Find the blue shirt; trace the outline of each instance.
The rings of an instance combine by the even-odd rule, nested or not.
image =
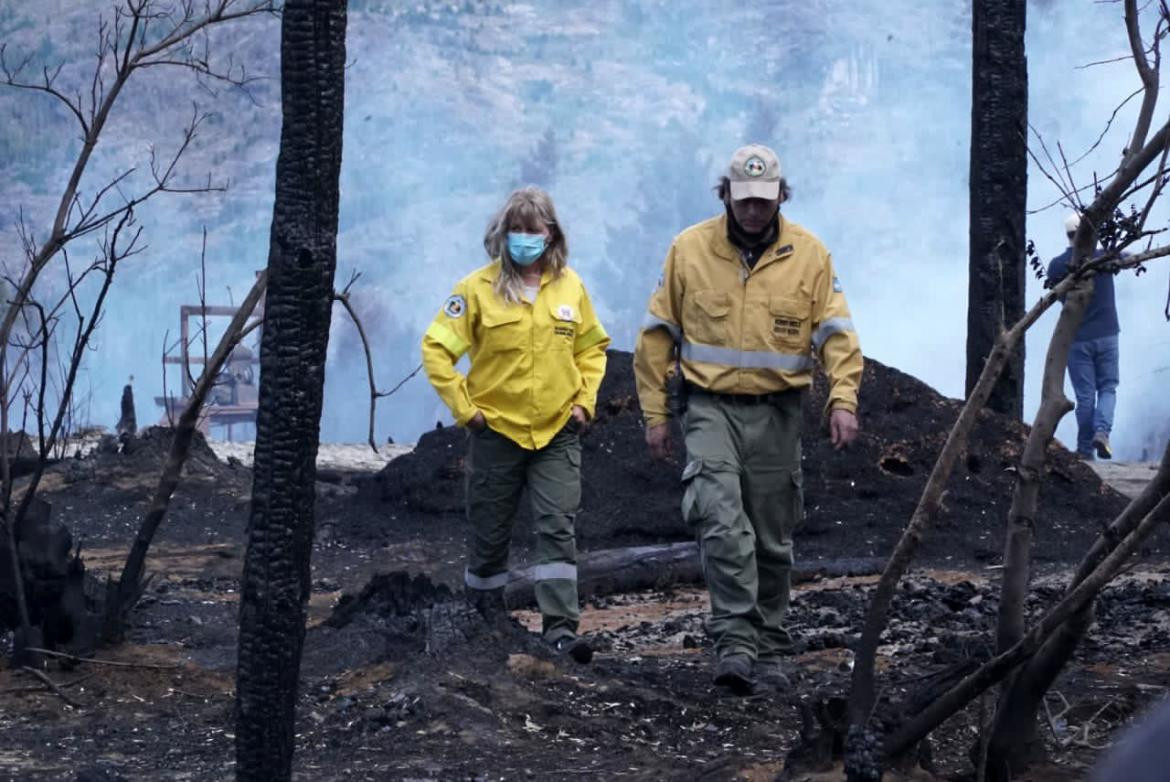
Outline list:
[[[1107,272],[1099,272],[1095,275],[1092,297],[1085,312],[1083,320],[1075,336],[1075,341],[1085,341],[1099,338],[1118,335],[1120,331],[1115,299],[1114,274]],[[1047,275],[1053,286],[1068,274],[1068,267],[1073,255],[1071,247],[1050,262]],[[1098,252],[1093,257],[1098,257],[1102,254]]]

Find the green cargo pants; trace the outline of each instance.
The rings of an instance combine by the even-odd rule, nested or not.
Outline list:
[[[537,538],[534,562],[535,596],[543,618],[543,636],[551,642],[576,633],[579,620],[574,522],[581,498],[580,470],[581,450],[578,434],[569,427],[558,433],[548,445],[534,452],[489,429],[470,433],[466,482],[467,515],[470,523],[469,562],[464,576],[467,590],[501,590],[508,582],[508,556],[514,518],[523,489],[527,486]]]
[[[791,565],[793,561],[792,533],[803,518],[800,434],[801,394],[795,391],[776,395],[770,403],[746,404],[723,397],[698,393],[690,396],[685,421],[685,438],[688,460],[682,477],[685,485],[682,507],[684,519],[697,530],[703,571],[711,599],[711,616],[706,627],[720,656],[745,652],[754,659],[790,652],[792,641],[782,622],[789,603]]]

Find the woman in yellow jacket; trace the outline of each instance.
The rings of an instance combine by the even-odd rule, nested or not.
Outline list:
[[[535,554],[535,594],[543,619],[544,640],[580,662],[589,662],[593,651],[576,633],[579,621],[574,523],[580,500],[581,447],[578,434],[594,413],[597,392],[604,373],[609,337],[597,319],[581,278],[567,266],[568,248],[550,197],[537,187],[529,187],[513,192],[485,232],[484,247],[491,262],[459,281],[428,329],[421,345],[427,376],[460,425],[470,430],[466,490],[467,512],[471,528],[465,584],[470,601],[492,622],[507,616],[502,593],[508,581],[508,552],[513,518],[523,489],[528,487],[537,538]],[[466,352],[471,367],[465,376],[454,365]]]

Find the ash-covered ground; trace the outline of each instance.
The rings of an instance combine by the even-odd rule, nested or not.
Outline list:
[[[318,485],[318,525],[299,711],[297,780],[500,779],[774,779],[799,731],[797,701],[845,688],[872,577],[826,578],[799,585],[789,619],[801,643],[792,659],[793,689],[739,698],[725,696],[710,685],[712,657],[703,628],[707,596],[700,585],[594,597],[583,608],[583,627],[600,650],[590,667],[552,656],[523,627],[536,627],[535,614],[518,610],[513,630],[497,633],[477,623],[457,596],[463,560],[462,432],[440,429],[376,475],[329,466]],[[232,717],[238,587],[252,473],[242,460],[223,461],[198,441],[147,567],[156,574],[124,645],[95,652],[95,657],[128,665],[51,665],[47,671],[74,706],[19,671],[0,669],[0,780],[118,779],[217,780],[232,778]],[[987,655],[994,626],[1001,531],[1011,490],[1011,467],[1026,435],[1025,427],[987,413],[950,487],[939,526],[926,541],[922,566],[901,586],[880,661],[888,696],[917,691],[926,682]],[[824,560],[885,554],[908,518],[956,406],[913,379],[870,361],[862,402],[863,437],[854,449],[834,454],[819,429],[823,388],[807,399],[805,465],[809,520],[797,541],[798,558]],[[1167,545],[1163,532],[1134,571],[1104,594],[1092,634],[1050,698],[1054,720],[1044,731],[1056,762],[1028,777],[1037,780],[1079,779],[1120,725],[1170,686],[1170,582],[1161,563]],[[585,496],[578,529],[583,551],[689,538],[677,517],[681,462],[659,465],[645,458],[627,354],[613,352],[596,423],[584,439]],[[87,568],[98,575],[119,569],[161,469],[167,437],[156,432],[133,454],[96,454],[52,466],[43,493],[80,539]],[[1031,616],[1057,599],[1070,566],[1094,535],[1125,503],[1085,465],[1054,445],[1038,525],[1037,559],[1042,566],[1029,607]],[[978,703],[935,732],[935,778],[962,779],[978,719]],[[523,561],[530,538],[522,520],[516,531],[517,561]]]

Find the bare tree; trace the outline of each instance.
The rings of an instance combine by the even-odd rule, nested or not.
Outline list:
[[[31,231],[22,231],[28,264],[16,285],[12,303],[0,324],[0,351],[4,350],[15,319],[42,271],[71,242],[100,229],[159,193],[206,192],[217,188],[211,185],[186,186],[177,181],[180,161],[207,116],[196,108],[174,155],[163,161],[152,155],[149,165],[153,185],[130,197],[122,196],[121,186],[135,170],[124,171],[86,196],[81,187],[94,151],[120,96],[135,73],[151,68],[177,67],[211,79],[246,88],[252,78],[230,61],[222,69],[211,64],[199,43],[211,28],[224,23],[277,10],[275,0],[127,0],[115,8],[112,21],[100,20],[97,56],[88,90],[69,93],[59,84],[63,64],[52,70],[44,66],[39,76],[28,73],[32,55],[13,63],[8,60],[7,44],[0,44],[0,84],[41,93],[58,100],[78,123],[82,144],[56,208],[55,216],[44,240],[36,243]],[[120,196],[120,203],[110,203]]]
[[[310,558],[314,527],[315,478],[326,352],[334,293],[344,95],[346,0],[289,0],[284,7],[281,45],[282,127],[268,268],[269,280],[260,358],[261,368],[251,515],[242,582],[236,702],[236,773],[239,780],[290,780],[295,737],[295,707],[310,585]]]
[[[18,227],[25,263],[12,283],[0,323],[0,441],[9,444],[9,413],[13,399],[20,393],[35,410],[38,428],[38,460],[32,477],[14,509],[10,466],[4,458],[1,514],[12,551],[10,566],[18,583],[22,572],[16,545],[16,530],[35,497],[41,475],[74,407],[73,389],[94,329],[100,322],[104,302],[118,262],[140,251],[141,228],[133,222],[136,208],[160,193],[199,193],[222,189],[209,181],[189,186],[180,181],[180,162],[197,135],[206,115],[195,107],[173,154],[161,158],[152,151],[148,164],[149,184],[132,193],[134,168],[124,170],[97,186],[87,187],[87,173],[102,134],[135,72],[171,67],[194,75],[198,81],[216,81],[246,90],[252,79],[229,55],[222,62],[213,58],[207,35],[214,28],[227,22],[278,11],[275,0],[124,0],[113,8],[112,17],[99,18],[96,61],[83,84],[65,82],[63,63],[34,72],[31,55],[13,60],[7,42],[0,42],[0,85],[48,96],[67,109],[80,131],[81,144],[60,197],[50,226],[39,232],[22,219]],[[73,349],[60,358],[56,413],[49,413],[49,346],[58,310],[68,302],[78,320]],[[48,312],[37,300],[35,289],[43,273],[59,258],[65,270],[66,294]],[[76,279],[69,267],[69,246],[86,236],[98,240],[98,260]],[[104,276],[89,318],[84,317],[76,290],[88,271],[99,271]],[[41,351],[39,377],[29,372],[29,356],[33,350]],[[22,625],[27,630],[29,617],[22,587],[18,589]],[[23,322],[27,338],[18,336],[18,320]],[[15,362],[9,360],[11,348],[20,350]],[[40,318],[30,326],[30,310]]]
[[[1073,407],[1062,393],[1069,346],[1082,319],[1096,273],[1145,268],[1143,264],[1170,255],[1170,246],[1153,247],[1154,232],[1145,228],[1151,209],[1165,187],[1170,136],[1170,121],[1150,133],[1158,86],[1159,44],[1170,22],[1170,9],[1160,3],[1150,62],[1139,31],[1137,0],[1125,0],[1125,17],[1134,60],[1143,84],[1144,100],[1132,135],[1116,171],[1093,183],[1094,200],[1083,206],[1069,166],[1045,165],[1034,155],[1046,175],[1059,185],[1064,201],[1084,215],[1073,243],[1072,271],[997,340],[946,441],[914,513],[894,551],[870,601],[854,668],[848,710],[853,757],[867,759],[862,746],[872,741],[876,727],[871,721],[876,700],[875,662],[878,640],[887,623],[889,606],[896,587],[937,515],[945,485],[977,416],[1022,337],[1042,313],[1061,300],[1065,303],[1048,349],[1042,402],[1018,469],[1005,546],[1004,599],[999,622],[996,656],[947,690],[918,714],[908,714],[878,738],[887,761],[905,752],[939,724],[989,688],[1024,666],[1003,691],[987,748],[987,770],[992,778],[1005,779],[1034,757],[1036,742],[1030,729],[1045,692],[1070,657],[1090,622],[1093,600],[1157,524],[1170,516],[1168,481],[1161,477],[1108,527],[1085,558],[1065,597],[1028,630],[1021,611],[1030,579],[1031,532],[1046,449],[1060,420]],[[873,767],[850,766],[847,751],[847,768],[851,779],[872,779]],[[1127,256],[1122,251],[1142,241],[1144,250]],[[1159,477],[1170,471],[1170,452],[1168,448]],[[1142,204],[1123,212],[1120,205],[1134,198]],[[1103,239],[1103,253],[1093,256],[1097,238]]]

